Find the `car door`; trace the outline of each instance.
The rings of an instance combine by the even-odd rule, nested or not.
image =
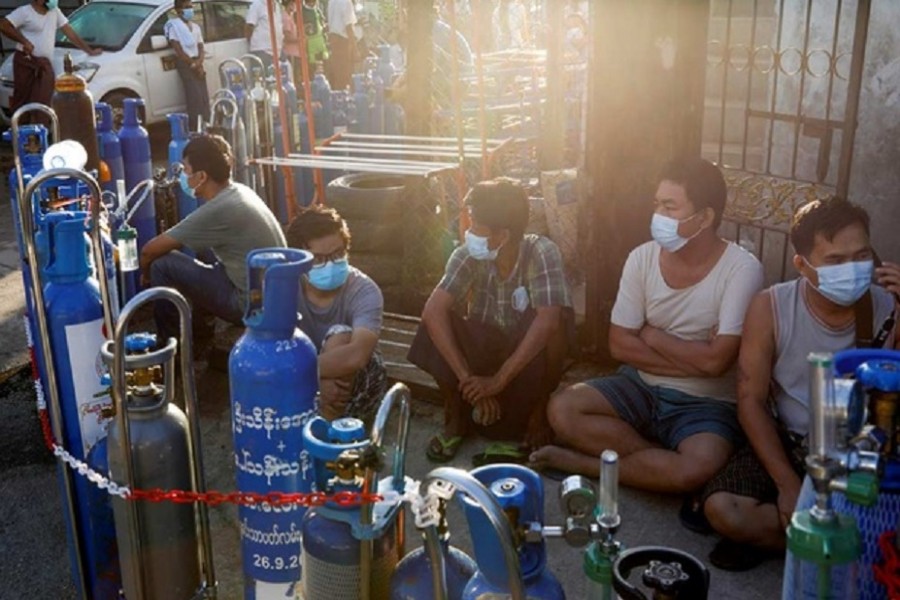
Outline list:
[[[206,58],[207,84],[211,95],[217,90],[222,87],[218,72],[218,65],[226,58],[239,58],[249,51],[248,44],[244,35],[244,29],[247,10],[250,4],[246,1],[230,0],[208,0],[194,5],[201,6],[204,17],[204,38],[206,42]]]
[[[164,36],[164,27],[171,15],[166,11],[157,17],[144,35],[138,47],[138,52],[142,57],[147,80],[147,92],[149,99],[147,109],[149,118],[153,120],[164,119],[167,114],[174,112],[184,112],[186,108],[186,102],[182,84],[176,69],[175,56],[174,50],[167,46],[160,50],[154,50],[150,40],[154,36]]]

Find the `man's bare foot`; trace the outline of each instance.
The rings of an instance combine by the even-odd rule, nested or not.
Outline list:
[[[546,470],[555,470],[575,474],[580,474],[595,478],[598,476],[600,464],[599,458],[588,456],[567,448],[553,445],[546,445],[532,452],[529,457],[529,467],[537,471]]]

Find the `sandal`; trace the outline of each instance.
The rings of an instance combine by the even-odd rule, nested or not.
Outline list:
[[[507,442],[495,442],[488,445],[483,452],[475,454],[472,458],[472,463],[474,467],[478,467],[490,464],[509,463],[524,465],[528,463],[529,454],[527,450],[519,444]]]
[[[463,440],[463,436],[450,436],[445,438],[441,433],[431,438],[426,449],[426,456],[430,461],[438,463],[445,463],[453,460],[456,456]]]

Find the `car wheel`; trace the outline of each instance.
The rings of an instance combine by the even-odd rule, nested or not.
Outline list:
[[[127,98],[140,98],[135,93],[123,91],[115,91],[107,94],[100,100],[111,106],[113,119],[113,126],[116,131],[122,126],[124,116],[124,100]],[[146,116],[143,106],[139,110],[139,117],[142,123],[146,123]]]

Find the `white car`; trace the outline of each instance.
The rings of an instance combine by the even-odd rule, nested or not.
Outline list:
[[[95,101],[104,101],[119,110],[125,98],[143,98],[148,123],[163,121],[168,113],[186,111],[183,88],[175,66],[175,55],[164,36],[164,25],[174,13],[172,0],[93,0],[69,15],[69,23],[88,44],[103,50],[102,54],[92,57],[85,54],[58,31],[52,64],[57,75],[63,72],[63,61],[66,53],[70,53],[78,74],[85,78]],[[225,57],[239,57],[249,51],[244,34],[245,15],[249,6],[249,0],[194,0],[194,21],[201,27],[204,40],[207,86],[211,94],[220,87],[218,65]],[[12,54],[0,65],[0,111],[6,121],[11,116],[10,103],[13,91]]]

